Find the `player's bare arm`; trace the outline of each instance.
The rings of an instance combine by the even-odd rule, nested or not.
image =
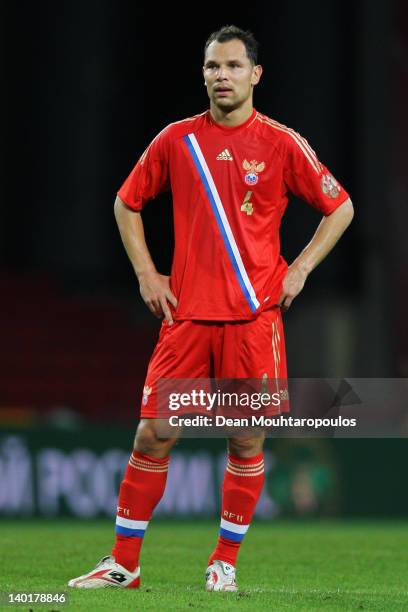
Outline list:
[[[139,282],[141,296],[152,313],[159,318],[165,317],[168,323],[172,324],[173,320],[169,305],[177,307],[177,299],[170,290],[169,277],[158,273],[151,257],[145,239],[143,224],[140,213],[133,211],[126,206],[121,199],[117,196],[114,208],[115,216],[124,246]]]
[[[293,300],[302,290],[309,274],[328,254],[333,248],[351,222],[354,215],[354,210],[350,198],[349,198],[331,214],[323,218],[316,231],[312,239],[301,253],[288,268],[287,272],[283,281],[283,290],[280,299],[280,304],[285,311],[289,308]]]

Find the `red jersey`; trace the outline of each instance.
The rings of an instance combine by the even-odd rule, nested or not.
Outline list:
[[[169,125],[152,141],[118,192],[119,197],[131,209],[139,211],[161,192],[171,190],[173,199],[175,245],[170,286],[179,303],[173,317],[177,320],[247,320],[255,318],[260,312],[277,304],[280,296],[287,264],[280,254],[279,227],[291,192],[305,200],[325,215],[329,215],[349,197],[347,193],[320,162],[306,140],[294,131],[254,110],[246,122],[236,127],[225,127],[215,122],[209,111]]]

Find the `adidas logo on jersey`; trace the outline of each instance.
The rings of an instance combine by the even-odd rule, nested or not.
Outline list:
[[[216,159],[218,160],[233,161],[233,158],[229,152],[228,149],[224,149],[217,157]]]

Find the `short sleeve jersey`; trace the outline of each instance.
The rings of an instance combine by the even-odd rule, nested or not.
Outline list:
[[[171,288],[179,303],[173,317],[177,320],[249,320],[278,303],[287,266],[280,252],[279,230],[290,192],[301,198],[325,215],[329,215],[348,198],[348,194],[318,159],[306,140],[293,130],[254,110],[246,122],[235,127],[225,127],[215,122],[209,111],[169,125],[149,145],[117,194],[129,208],[138,212],[161,192],[171,190],[173,202],[175,246],[171,275]]]

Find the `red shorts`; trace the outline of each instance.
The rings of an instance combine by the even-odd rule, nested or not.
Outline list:
[[[190,320],[175,322],[170,326],[164,320],[160,333],[159,339],[148,366],[141,409],[141,418],[157,418],[157,386],[159,379],[266,379],[286,380],[287,376],[286,358],[283,327],[280,308],[277,307],[260,313],[256,320],[235,322],[194,321]]]

